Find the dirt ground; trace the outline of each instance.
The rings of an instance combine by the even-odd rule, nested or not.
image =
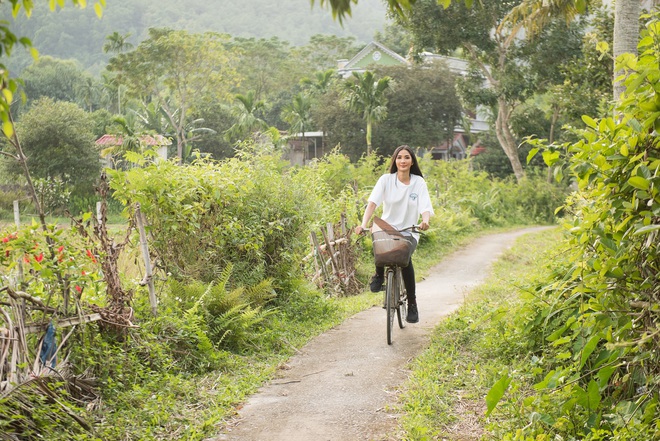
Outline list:
[[[398,389],[408,377],[407,364],[427,346],[431,331],[442,318],[458,308],[471,288],[483,282],[492,264],[502,252],[511,246],[516,238],[538,228],[530,228],[483,237],[446,258],[431,270],[428,277],[416,285],[420,315],[420,323],[409,324],[402,330],[395,325],[392,345],[387,345],[385,311],[379,306],[360,313],[308,343],[280,372],[278,377],[250,398],[240,410],[234,421],[220,434],[206,441],[393,441],[401,439],[397,426],[396,402]]]

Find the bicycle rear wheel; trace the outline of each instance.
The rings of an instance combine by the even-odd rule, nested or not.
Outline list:
[[[387,273],[386,300],[385,304],[387,313],[387,341],[388,345],[392,345],[392,333],[394,322],[395,309],[397,309],[396,300],[396,292],[398,289],[397,281],[395,277],[394,271],[388,270]]]
[[[401,268],[397,268],[397,272],[396,283],[399,288],[396,294],[396,304],[397,306],[396,311],[398,322],[399,328],[403,329],[406,325],[407,307],[407,296],[405,286],[402,275]]]

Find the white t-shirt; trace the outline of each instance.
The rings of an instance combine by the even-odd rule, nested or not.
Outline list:
[[[410,175],[410,181],[409,185],[405,185],[397,179],[397,173],[392,173],[381,176],[374,187],[368,200],[376,204],[377,207],[383,204],[383,208],[382,219],[397,229],[401,229],[413,226],[418,224],[421,214],[428,211],[432,216],[434,213],[429,194],[425,180],[420,176],[413,174]],[[415,240],[419,240],[419,234],[414,233]]]

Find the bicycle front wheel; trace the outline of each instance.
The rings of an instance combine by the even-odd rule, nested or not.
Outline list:
[[[386,301],[387,321],[387,341],[388,345],[392,345],[392,333],[394,322],[395,310],[397,309],[396,298],[396,291],[398,287],[397,283],[396,283],[394,271],[387,271]]]
[[[399,328],[403,329],[406,325],[407,307],[407,298],[405,286],[402,275],[401,268],[397,268],[396,284],[399,288],[397,289],[396,296],[396,311],[398,322]]]

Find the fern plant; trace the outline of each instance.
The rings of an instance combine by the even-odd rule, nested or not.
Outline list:
[[[271,280],[265,280],[253,286],[231,288],[229,281],[234,267],[228,265],[216,275],[216,280],[208,285],[198,282],[187,283],[176,281],[170,282],[170,296],[185,310],[184,317],[188,333],[193,333],[196,337],[198,349],[204,351],[208,350],[210,345],[215,348],[238,352],[242,352],[255,347],[263,330],[263,321],[275,311],[268,307],[268,302],[276,297]]]

